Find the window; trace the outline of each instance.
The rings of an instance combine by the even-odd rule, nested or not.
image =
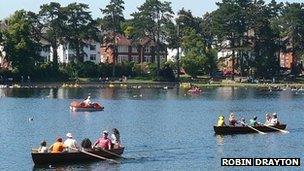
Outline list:
[[[90,59],[91,61],[95,61],[96,59],[96,54],[90,54]]]
[[[90,50],[92,51],[96,50],[96,45],[90,45]]]

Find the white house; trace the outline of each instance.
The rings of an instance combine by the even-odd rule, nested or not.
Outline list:
[[[86,42],[89,44],[83,48],[84,53],[85,53],[84,57],[84,61],[90,61],[96,63],[94,64],[99,64],[101,59],[100,53],[99,48],[100,50],[100,43],[93,41],[89,41],[91,42]],[[58,62],[61,63],[68,63],[74,60],[76,56],[76,54],[75,50],[71,48],[69,43],[63,43],[65,44],[60,44],[57,49],[58,58]],[[49,60],[52,61],[53,61],[53,50],[50,46]]]

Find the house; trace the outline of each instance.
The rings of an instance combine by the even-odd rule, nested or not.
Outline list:
[[[129,62],[143,63],[141,62],[156,62],[155,46],[155,42],[151,39],[147,37],[143,38],[139,40],[135,40],[129,39],[122,35],[118,35],[117,34],[115,43],[117,50],[117,57],[116,62],[118,63]],[[101,62],[113,63],[114,59],[114,53],[115,47],[113,43],[106,43],[108,44],[103,44],[100,49],[101,58]],[[166,50],[164,51],[160,51],[160,60],[162,61],[166,61],[167,59],[167,54]]]
[[[100,47],[100,43],[95,41],[87,41],[86,44],[88,45],[83,48],[84,56],[84,61],[90,61],[96,64],[99,64],[101,60],[100,59],[100,50],[99,52]],[[69,43],[63,43],[65,44],[60,44],[57,49],[58,58],[58,62],[61,63],[68,63],[75,60],[76,56],[76,53],[74,49],[72,49]],[[53,61],[53,50],[50,46],[49,53],[49,61]]]

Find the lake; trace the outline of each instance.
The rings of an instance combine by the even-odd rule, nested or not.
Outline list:
[[[303,161],[304,143],[304,114],[304,92],[290,90],[269,92],[251,88],[224,87],[204,89],[202,94],[188,96],[184,90],[176,87],[172,89],[118,88],[70,88],[48,89],[0,89],[0,147],[1,151],[0,160],[0,170],[146,170],[210,170],[245,169],[240,167],[221,167],[221,157],[300,157]],[[64,138],[67,132],[71,132],[80,144],[83,138],[88,138],[93,142],[97,139],[102,131],[106,129],[110,131],[114,126],[120,130],[122,142],[125,147],[124,157],[131,159],[122,160],[120,164],[113,164],[103,161],[83,164],[60,166],[50,166],[46,168],[35,168],[30,155],[31,148],[38,147],[42,139],[51,145],[59,135]],[[231,135],[219,136],[214,135],[213,126],[216,122],[218,116],[223,113],[227,118],[230,112],[236,113],[237,117],[245,117],[247,121],[255,115],[258,116],[258,120],[264,122],[265,112],[277,112],[280,121],[287,124],[288,134],[279,133]],[[103,104],[106,110],[99,112],[70,112],[69,105],[72,100],[80,100],[89,95],[95,101]],[[247,167],[246,169],[266,170],[275,169],[274,167]],[[301,168],[294,167],[276,168],[277,169],[301,170]],[[28,118],[33,118],[32,122]]]

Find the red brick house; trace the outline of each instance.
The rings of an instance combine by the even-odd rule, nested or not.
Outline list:
[[[153,40],[147,37],[143,38],[139,40],[135,40],[129,39],[124,36],[120,35],[117,35],[116,38],[117,53],[117,57],[116,62],[118,63],[127,62],[131,62],[131,61],[139,63],[146,62],[155,62],[156,60],[155,48],[155,44]],[[101,62],[113,63],[114,55],[114,47],[113,43],[109,43],[107,44],[103,44],[100,49],[101,58]],[[160,54],[161,61],[166,61],[167,53],[167,51],[161,51]]]

